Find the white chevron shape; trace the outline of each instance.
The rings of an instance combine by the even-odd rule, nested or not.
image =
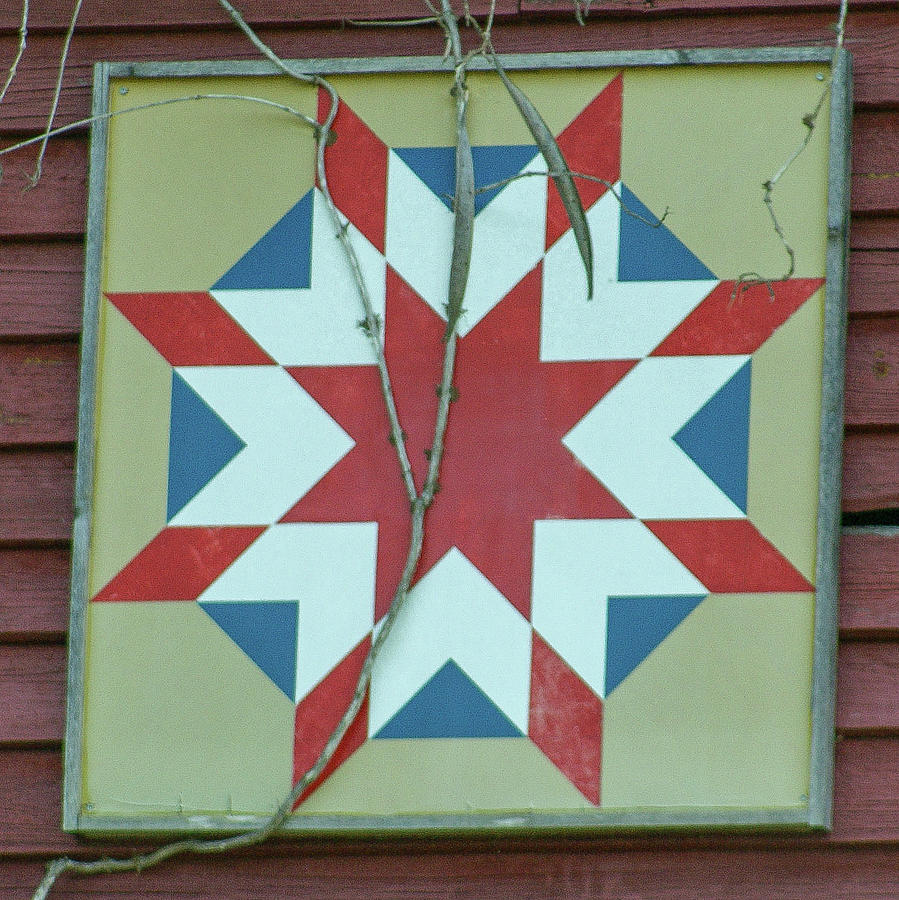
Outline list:
[[[467,559],[458,549],[453,548],[435,565],[410,593],[374,666],[370,689],[369,736],[378,732],[448,660],[453,659],[493,702],[523,733],[527,733],[531,659],[531,627],[525,619]]]
[[[464,336],[540,261],[544,250],[545,234],[546,178],[526,177],[508,184],[475,216],[471,264],[465,302],[466,313],[459,322],[459,334]],[[453,237],[453,214],[395,152],[389,154],[385,250],[388,264],[442,317],[447,298]],[[520,171],[545,171],[545,164],[539,154]]]
[[[171,526],[224,525],[265,525],[274,523],[340,459],[351,449],[355,442],[281,366],[211,366],[207,367],[180,367],[175,369],[194,391],[219,415],[247,445],[170,520]]]
[[[363,317],[363,306],[347,255],[336,234],[334,225],[322,193],[316,188],[313,193],[313,215],[311,249],[311,287],[306,289],[256,290],[215,290],[211,292],[215,299],[274,360],[284,365],[375,364],[374,354],[368,339],[356,323]],[[384,258],[355,226],[348,224],[347,235],[358,259],[361,275],[376,313],[383,316],[385,305],[386,264]]]
[[[374,605],[377,523],[284,523],[271,526],[199,596],[198,601],[297,601],[299,606],[295,702],[300,702],[372,629],[374,622]]]
[[[639,363],[564,437],[563,442],[630,512],[640,519],[695,519],[746,518],[744,514],[674,441],[673,436],[749,359],[747,355],[690,357],[649,357]]]
[[[711,280],[652,282],[618,282],[620,205],[609,190],[587,211],[594,256],[594,293],[592,301],[587,299],[586,277],[573,234],[570,229],[547,251],[543,269],[543,294],[541,328],[541,359],[549,361],[578,360],[635,359],[648,355],[719,282]]]
[[[632,520],[556,520],[535,522],[532,621],[534,628],[599,697],[604,696],[605,685],[607,602],[609,597],[657,595],[669,596],[707,594],[707,590],[641,522]]]

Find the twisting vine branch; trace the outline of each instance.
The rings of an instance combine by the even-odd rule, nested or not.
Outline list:
[[[426,480],[420,493],[416,490],[397,414],[382,344],[380,318],[375,314],[357,255],[348,235],[348,224],[343,221],[328,188],[324,151],[338,110],[339,98],[332,85],[324,78],[296,71],[264,44],[228,0],[218,1],[255,45],[269,59],[289,76],[324,89],[332,100],[324,122],[315,122],[317,150],[316,166],[319,186],[327,204],[337,236],[344,248],[365,313],[365,324],[377,361],[394,444],[411,507],[410,537],[405,563],[393,600],[373,639],[365,659],[352,698],[315,762],[300,778],[274,814],[262,826],[234,836],[215,839],[188,839],[171,842],[154,850],[125,858],[84,861],[63,857],[50,862],[31,900],[45,900],[59,876],[66,872],[84,875],[143,870],[179,855],[219,853],[258,845],[282,829],[303,793],[321,775],[360,710],[370,682],[374,664],[409,593],[422,550],[425,514],[437,490],[449,409],[454,393],[452,388],[458,316],[461,312],[470,258],[474,210],[474,178],[465,120],[467,93],[457,25],[446,0],[442,23],[455,38],[452,49],[458,62],[453,89],[456,98],[461,149],[456,153],[463,175],[457,178],[457,191],[470,196],[470,203],[456,206],[457,229],[454,240],[453,265],[447,303],[448,322],[438,406]],[[300,116],[308,125],[308,117]]]
[[[1,104],[9,88],[16,76],[18,65],[21,60],[26,48],[27,29],[29,13],[29,0],[23,0],[22,7],[22,16],[18,34],[19,34],[18,43],[16,53],[8,71],[6,79],[3,86],[0,90],[0,102]]]
[[[796,262],[795,251],[789,242],[775,210],[774,201],[774,193],[776,186],[805,150],[813,137],[819,115],[831,91],[833,80],[833,72],[844,43],[849,0],[840,0],[838,19],[834,26],[836,37],[831,61],[830,70],[818,99],[812,110],[803,116],[801,121],[806,130],[799,144],[771,178],[763,183],[763,199],[775,233],[780,241],[788,258],[788,267],[784,274],[776,278],[765,278],[757,272],[745,272],[739,275],[732,292],[731,301],[737,299],[743,292],[752,287],[760,285],[766,285],[770,299],[774,299],[773,283],[789,280],[794,275]]]
[[[80,129],[99,121],[111,119],[126,114],[174,104],[204,100],[225,100],[249,102],[272,107],[292,115],[314,129],[317,134],[322,130],[319,122],[291,106],[256,96],[224,93],[200,93],[151,102],[95,115],[56,128],[41,134],[0,149],[0,156],[6,155],[51,138]]]
[[[43,162],[61,96],[62,85],[70,48],[83,0],[76,0],[61,52],[56,84],[49,114],[34,171],[30,177],[30,186],[35,186],[41,178]]]

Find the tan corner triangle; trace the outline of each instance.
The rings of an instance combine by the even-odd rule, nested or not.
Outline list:
[[[105,262],[105,288],[115,292],[207,290],[225,272],[314,185],[314,141],[310,128],[285,112],[253,102],[206,100],[171,104],[111,119],[108,159]],[[112,81],[110,96],[111,108],[117,110],[194,93],[227,93],[257,97],[287,104],[310,116],[315,114],[316,90],[285,78],[192,78],[188,89],[182,79],[124,79]]]
[[[92,805],[92,814],[138,815],[201,811],[271,814],[290,790],[294,705],[194,602],[91,603],[88,628],[90,652],[87,656],[84,725],[84,801]]]
[[[807,802],[809,777],[810,711],[814,602],[812,594],[781,594],[710,595],[605,699],[601,794],[603,807],[680,806],[795,807]]]
[[[796,568],[808,581],[814,581],[817,536],[818,476],[820,430],[824,291],[823,287],[799,308],[752,357],[752,367],[747,514],[751,522]]]
[[[89,568],[89,597],[97,592],[165,526],[168,468],[169,414],[171,392],[171,367],[110,301],[103,297],[101,304],[99,356],[102,363],[97,387],[95,477]]]

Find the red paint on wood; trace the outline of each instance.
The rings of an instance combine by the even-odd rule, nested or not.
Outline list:
[[[621,123],[622,117],[622,78],[619,74],[556,138],[570,171],[597,177],[613,184],[620,179]],[[569,220],[554,180],[550,180],[547,191],[546,246],[551,246],[570,226]],[[574,182],[584,208],[589,209],[607,190],[607,184],[576,178]]]
[[[167,293],[107,293],[107,297],[172,366],[252,365],[268,365],[274,362],[228,313],[206,292]]]
[[[892,251],[869,251],[859,250],[851,253],[849,263],[849,306],[850,314],[868,314],[899,313],[899,252]]]
[[[841,544],[840,567],[839,606],[841,632],[845,635],[880,637],[899,637],[899,534],[883,534],[844,531]]]
[[[832,43],[835,7],[825,11],[770,15],[756,11],[740,15],[710,13],[682,18],[665,16],[591,17],[582,29],[567,15],[560,21],[530,20],[496,25],[494,36],[499,52],[521,52],[713,47],[826,46]],[[80,33],[72,45],[58,119],[64,123],[89,116],[91,64],[98,59],[157,60],[197,59],[199,47],[204,59],[259,59],[259,55],[244,37],[223,18],[222,28],[178,31],[168,27],[180,21],[177,15],[164,20],[167,28]],[[265,26],[259,35],[285,57],[372,56],[442,53],[443,37],[434,28],[357,28],[304,29]],[[854,91],[857,108],[882,107],[899,104],[899,25],[893,12],[878,10],[852,12],[847,42],[854,55]],[[53,34],[29,33],[27,52],[0,111],[0,128],[30,134],[42,128],[53,91],[63,37],[63,30]],[[16,47],[16,35],[11,32],[0,39],[0,58],[12,60]],[[189,16],[193,7],[181,3],[181,16]],[[855,144],[862,142],[864,134],[856,131]],[[295,19],[295,9],[283,21]],[[24,153],[33,161],[33,149]]]
[[[70,138],[58,138],[49,143],[43,166],[43,175],[35,187],[25,190],[35,166],[35,148],[2,157],[3,177],[0,181],[0,235],[23,237],[38,234],[45,236],[81,236],[84,231],[86,208],[87,147],[84,139]]]
[[[894,508],[899,507],[899,432],[891,431],[880,433],[847,433],[844,441],[843,490],[843,510],[849,512]]]
[[[772,283],[773,299],[766,285],[741,287],[732,281],[721,282],[654,351],[652,355],[686,355],[752,353],[818,289],[825,283],[823,279],[798,279]]]
[[[43,337],[74,338],[80,330],[84,249],[80,243],[25,243],[0,243],[0,336],[7,338],[39,339]]]
[[[60,641],[64,635],[68,619],[69,571],[69,552],[52,547],[32,550],[0,550],[0,642],[29,640]]]
[[[75,437],[75,414],[77,403],[78,368],[77,347],[73,344],[27,344],[0,344],[0,446],[8,447],[30,443],[71,443]]]
[[[893,426],[899,423],[899,316],[854,319],[850,322],[847,337],[845,398],[845,421],[848,426]]]
[[[852,733],[877,733],[899,735],[899,644],[892,642],[847,642],[840,647],[837,687],[837,727],[842,731]]]
[[[899,217],[887,217],[857,216],[852,219],[850,227],[850,249],[855,250],[868,250],[891,251],[899,250]]]
[[[353,697],[365,659],[371,646],[371,640],[367,637],[302,700],[296,708],[293,762],[293,779],[295,784],[314,765]],[[358,714],[348,728],[332,757],[321,774],[302,795],[301,799],[309,795],[353,754],[368,737],[367,696]]]
[[[713,593],[768,591],[809,591],[813,588],[746,518],[730,520],[646,521],[646,525],[691,572]]]
[[[388,150],[386,146],[346,103],[341,102],[331,130],[338,139],[326,151],[326,177],[332,197],[337,207],[382,254],[384,250]],[[318,120],[323,123],[330,111],[331,99],[327,91],[319,88]]]
[[[602,702],[534,631],[533,640],[528,735],[535,744],[592,804],[598,805],[600,801],[600,782],[602,715]]]
[[[0,542],[9,543],[27,541],[67,541],[71,536],[73,481],[73,458],[71,452],[55,450],[30,450],[26,452],[0,452]]]
[[[164,529],[93,598],[94,602],[121,601],[193,601],[266,529],[256,526],[240,527],[169,527]]]
[[[64,646],[16,645],[0,645],[0,717],[0,745],[8,745],[59,742],[62,736],[64,719],[66,673],[66,652]]]
[[[253,4],[244,4],[243,14],[251,25],[331,23],[346,24],[350,21],[394,20],[428,15],[420,0],[390,0],[389,4],[374,0],[305,0],[300,5],[286,0],[254,0]],[[190,26],[206,25],[225,26],[231,21],[216,0],[162,0],[152,7],[140,4],[123,6],[116,0],[96,0],[89,8],[85,7],[79,17],[79,26],[83,28],[111,30],[130,28],[170,26],[174,23]],[[33,11],[29,18],[29,33],[44,30],[66,30],[73,10],[64,0],[42,0],[40,8]],[[0,29],[11,30],[19,28],[21,12],[14,6],[4,7],[0,13]],[[518,14],[518,0],[498,0],[496,6],[498,15]],[[488,0],[473,0],[470,7],[475,15],[483,16],[489,8]],[[872,0],[859,0],[866,4]]]

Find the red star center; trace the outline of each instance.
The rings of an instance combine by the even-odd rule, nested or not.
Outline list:
[[[543,519],[631,518],[629,514],[562,444],[562,438],[636,362],[542,362],[539,358],[540,290],[541,274],[539,265],[458,344],[455,384],[459,395],[451,408],[438,494],[427,516],[425,541],[417,575],[421,577],[452,547],[458,548],[524,616],[530,615],[533,522]],[[388,431],[375,368],[371,366],[292,367],[291,374],[352,437],[356,445],[286,514],[283,521],[378,521],[377,617],[385,613],[400,575],[408,544],[410,513]],[[432,439],[445,324],[395,273],[388,269],[385,353],[417,483],[420,488],[427,465],[425,454]]]

